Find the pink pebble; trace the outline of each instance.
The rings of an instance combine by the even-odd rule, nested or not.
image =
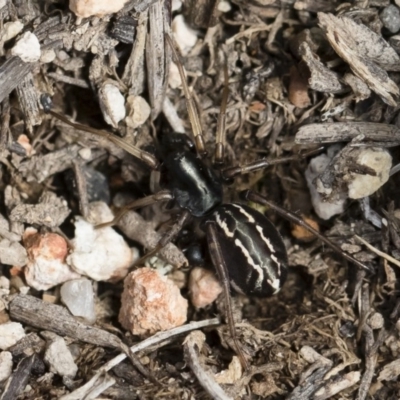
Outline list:
[[[201,308],[213,303],[222,291],[222,287],[215,275],[212,271],[202,268],[196,266],[191,272],[189,280],[189,288],[191,301],[193,305],[197,308]]]
[[[124,289],[121,300],[122,305],[119,315],[119,320],[123,327],[131,332],[132,334],[144,337],[182,325],[186,322],[188,302],[182,297],[178,288],[170,279],[149,268],[141,268],[134,271],[128,275],[124,282]]]

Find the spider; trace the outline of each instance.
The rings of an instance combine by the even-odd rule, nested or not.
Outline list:
[[[287,252],[281,236],[271,221],[262,214],[249,206],[241,203],[223,203],[223,188],[225,183],[231,181],[238,176],[263,169],[274,164],[305,157],[311,153],[272,160],[261,159],[248,164],[230,167],[224,166],[225,156],[225,129],[227,102],[229,93],[227,67],[223,68],[225,81],[217,129],[214,159],[214,167],[209,166],[206,159],[205,143],[199,118],[193,97],[188,87],[186,76],[176,45],[168,34],[165,38],[172,50],[181,78],[193,136],[193,141],[186,134],[176,133],[164,135],[162,142],[162,152],[163,163],[168,175],[168,188],[130,203],[110,222],[97,227],[112,226],[129,210],[165,201],[173,201],[181,212],[171,229],[163,235],[157,246],[142,257],[136,264],[140,264],[147,258],[156,253],[175,238],[190,218],[200,218],[200,225],[206,235],[210,257],[217,271],[223,287],[227,321],[234,348],[244,368],[248,368],[248,359],[241,346],[236,333],[231,300],[230,289],[245,295],[264,297],[272,295],[279,291],[286,279],[288,264]],[[260,194],[248,190],[240,194],[242,200],[255,202],[269,207],[285,218],[307,229],[345,258],[361,268],[368,269],[365,265],[344,252],[339,247],[310,226],[296,215],[278,206]],[[152,154],[130,144],[115,135],[72,122],[65,117],[45,107],[48,113],[79,130],[87,131],[105,137],[145,163],[151,170],[158,170],[161,164]]]

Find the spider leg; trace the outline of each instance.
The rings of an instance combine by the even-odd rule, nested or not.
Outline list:
[[[218,118],[217,130],[216,135],[216,144],[214,160],[215,164],[220,165],[224,163],[225,155],[226,128],[226,114],[228,98],[229,94],[228,77],[228,71],[226,63],[224,65],[224,87],[221,104],[220,111]]]
[[[235,325],[232,309],[232,302],[230,292],[230,285],[228,272],[220,247],[217,236],[217,232],[213,222],[206,222],[206,229],[209,251],[213,264],[217,271],[221,282],[223,286],[223,290],[225,299],[225,306],[228,325],[231,337],[233,341],[236,352],[244,369],[247,370],[249,367],[245,354],[236,334]]]
[[[279,158],[270,160],[265,159],[261,159],[245,164],[224,168],[221,171],[222,178],[227,181],[228,181],[240,175],[244,175],[253,172],[264,169],[272,165],[284,163],[291,161],[299,160],[310,156],[320,152],[324,148],[320,146],[320,148],[312,150],[292,156]]]
[[[106,131],[102,130],[95,129],[78,123],[73,122],[64,116],[52,110],[48,110],[48,113],[56,118],[78,130],[87,132],[103,137],[107,139],[142,161],[147,164],[150,168],[154,170],[159,167],[159,162],[152,154],[142,150],[139,148],[130,144],[123,139]]]
[[[191,216],[190,211],[184,210],[178,219],[169,231],[164,234],[161,238],[157,246],[148,252],[142,257],[137,261],[136,261],[134,265],[143,265],[144,261],[148,258],[156,254],[176,237],[176,236],[181,230]]]
[[[116,215],[112,221],[106,222],[98,225],[94,228],[99,229],[116,225],[128,211],[140,208],[147,206],[152,205],[159,202],[172,200],[173,196],[171,192],[167,190],[163,190],[151,195],[147,196],[143,198],[135,200],[129,203],[122,208]]]
[[[199,117],[193,97],[189,89],[185,72],[182,63],[180,59],[179,51],[175,43],[171,37],[167,33],[165,37],[172,51],[174,60],[178,68],[182,83],[183,90],[186,101],[186,104],[193,133],[195,146],[198,154],[201,158],[205,157],[206,153],[203,133]]]
[[[371,272],[371,268],[370,268],[342,250],[339,246],[324,236],[308,224],[295,214],[277,205],[263,196],[250,190],[247,190],[241,193],[241,197],[246,200],[265,205],[271,208],[284,218],[294,223],[303,227],[316,236],[328,246],[347,260],[354,264],[358,267]]]

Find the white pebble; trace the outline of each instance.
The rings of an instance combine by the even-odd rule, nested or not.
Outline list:
[[[112,0],[114,1],[106,0],[70,0],[69,9],[76,14],[78,17],[85,18],[92,16],[96,16],[101,17],[105,15],[115,13],[121,10],[127,1],[128,0]]]
[[[23,30],[24,26],[24,24],[17,20],[16,21],[8,22],[5,23],[2,29],[1,35],[1,39],[3,43],[15,37]]]
[[[87,324],[93,324],[96,320],[96,315],[94,305],[94,296],[92,284],[88,279],[83,278],[75,280],[72,280],[63,284],[60,291],[62,301],[68,308],[72,315],[83,318]]]
[[[13,363],[12,359],[12,355],[10,352],[4,351],[0,353],[0,383],[1,383],[8,379],[12,372]]]
[[[182,6],[182,1],[180,0],[172,0],[171,11],[171,12],[178,11]]]
[[[40,45],[38,39],[33,33],[29,32],[25,32],[21,38],[19,39],[11,50],[11,54],[15,56],[19,56],[24,62],[35,62],[39,60],[41,55]]]
[[[106,83],[108,84],[103,85],[99,91],[99,99],[100,107],[102,111],[104,119],[107,123],[116,128],[118,127],[118,123],[126,117],[125,101],[124,97],[119,90],[118,87],[110,83]]]
[[[40,234],[31,229],[27,229],[24,234],[23,242],[28,253],[29,260],[24,270],[26,281],[30,287],[40,290],[46,290],[72,279],[76,279],[81,276],[72,270],[65,261],[68,253],[68,246],[66,240],[60,235],[53,233]]]
[[[203,268],[197,267],[192,269],[189,280],[189,289],[191,301],[195,308],[200,308],[205,307],[210,304],[213,303],[222,291],[222,287],[215,275],[212,271]]]
[[[187,55],[197,42],[198,37],[197,32],[190,28],[186,23],[182,14],[179,14],[173,19],[171,28],[174,35],[175,40],[179,47],[183,56]]]
[[[323,219],[326,220],[333,216],[341,213],[344,211],[344,207],[346,200],[346,196],[342,195],[333,200],[324,201],[322,197],[318,192],[314,182],[314,179],[322,173],[326,168],[332,159],[328,155],[322,154],[312,159],[309,164],[305,173],[305,177],[309,188],[312,202],[315,211],[318,216]]]
[[[28,260],[27,253],[24,247],[18,242],[12,242],[7,239],[2,239],[0,242],[0,262],[3,264],[15,266],[22,267],[26,264]]]
[[[138,335],[144,337],[149,336],[158,332],[182,325],[187,320],[187,310],[188,304],[187,300],[183,298],[177,286],[168,278],[149,268],[141,268],[134,271],[128,275],[124,282],[124,290],[121,299],[121,307],[119,315],[119,320],[122,326],[134,335]]]
[[[218,4],[218,11],[225,13],[229,12],[232,8],[230,2],[225,0],[220,0]]]
[[[86,161],[89,161],[92,155],[92,152],[90,148],[89,147],[85,147],[81,149],[78,152],[81,158]]]
[[[182,82],[177,65],[173,62],[171,62],[170,65],[169,73],[168,78],[168,84],[170,88],[174,89],[179,88],[182,86]]]
[[[68,256],[67,261],[72,268],[79,273],[87,276],[96,281],[110,281],[115,282],[125,277],[137,256],[137,252],[131,249],[124,240],[123,237],[110,227],[99,229],[95,229],[94,225],[112,220],[114,216],[106,204],[102,202],[96,202],[89,205],[91,213],[91,220],[93,224],[79,218],[75,221],[75,237],[72,241],[74,247],[72,253]]]
[[[151,112],[151,108],[147,102],[143,97],[139,96],[128,96],[127,101],[128,115],[126,118],[126,122],[128,126],[134,129],[142,125],[149,117]]]
[[[5,350],[17,343],[21,339],[25,336],[25,331],[21,324],[16,322],[8,322],[0,325],[0,349]]]
[[[392,164],[392,158],[388,151],[382,148],[366,147],[368,148],[357,148],[352,153],[356,153],[355,160],[356,163],[371,168],[376,174],[376,176],[365,174],[360,174],[352,172],[347,174],[342,178],[348,183],[348,194],[351,199],[358,199],[369,196],[374,193],[383,185],[388,181],[390,171]]]
[[[384,319],[382,315],[382,314],[376,312],[370,317],[369,318],[369,322],[370,326],[373,330],[380,329],[384,326]]]
[[[0,290],[9,290],[10,288],[10,280],[4,276],[0,276]]]
[[[74,378],[78,370],[78,368],[73,359],[72,355],[65,342],[63,338],[47,331],[45,336],[48,339],[50,339],[50,343],[45,351],[44,360],[49,367],[50,372],[57,374],[63,377]]]
[[[43,51],[42,52],[40,59],[40,62],[44,64],[49,63],[54,61],[56,57],[56,54],[54,50],[52,49],[47,49]]]

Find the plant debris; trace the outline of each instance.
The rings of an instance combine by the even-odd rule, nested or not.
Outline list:
[[[400,102],[400,2],[396,0],[347,1],[309,0],[181,0],[60,1],[56,2],[0,0],[0,183],[1,187],[0,228],[0,399],[209,399],[400,399],[400,298],[399,294],[400,256]],[[289,257],[288,279],[279,294],[266,299],[232,295],[236,331],[249,367],[243,369],[226,325],[220,285],[213,274],[205,236],[193,217],[175,239],[142,265],[140,256],[154,248],[175,223],[177,214],[165,185],[162,136],[180,131],[193,139],[190,122],[198,109],[206,153],[214,154],[219,113],[226,113],[220,124],[226,128],[225,164],[235,167],[262,159],[271,160],[268,168],[236,177],[224,192],[224,202],[239,202],[239,192],[250,189],[299,216],[336,244],[335,252],[293,218],[289,222],[267,201],[258,206],[282,233]],[[186,108],[188,93],[179,76],[180,61],[184,67],[193,99]],[[173,36],[181,54],[174,54],[167,35]],[[230,95],[223,101],[226,85]]]

